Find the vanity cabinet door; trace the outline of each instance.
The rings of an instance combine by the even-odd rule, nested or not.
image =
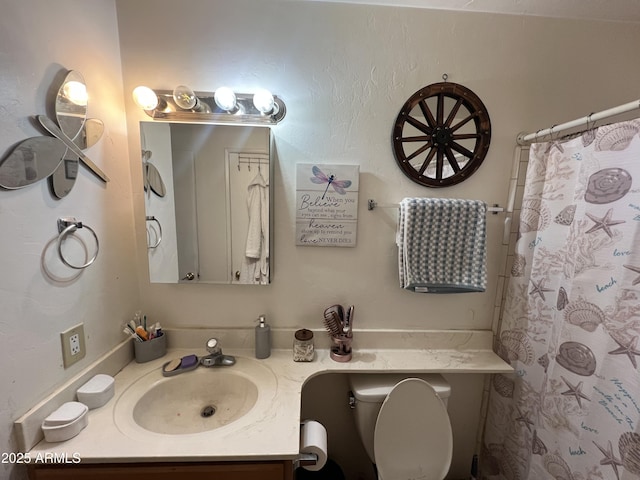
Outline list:
[[[29,475],[30,480],[61,480],[66,479],[89,480],[179,480],[187,478],[195,480],[201,479],[206,480],[293,480],[293,469],[291,461],[278,461],[276,462],[254,462],[248,463],[230,462],[203,464],[178,463],[156,464],[124,464],[62,465],[30,466]]]

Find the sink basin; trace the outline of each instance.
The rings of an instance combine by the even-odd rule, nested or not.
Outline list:
[[[149,389],[139,400],[134,407],[133,414],[134,421],[144,428],[153,432],[171,434],[195,433],[222,427],[240,418],[255,406],[258,395],[257,385],[248,378],[226,371],[208,372],[201,370],[194,375],[183,374],[177,377],[160,382]],[[194,377],[201,377],[195,382]]]
[[[137,435],[146,432],[168,435],[184,435],[205,433],[238,423],[260,405],[268,405],[275,394],[277,383],[272,371],[257,361],[249,358],[238,357],[234,366],[206,368],[201,366],[194,370],[171,377],[163,377],[160,372],[160,368],[143,376],[124,391],[118,400],[115,410],[116,425],[125,433]]]

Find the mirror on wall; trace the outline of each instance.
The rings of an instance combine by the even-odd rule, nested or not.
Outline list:
[[[35,115],[36,121],[53,136],[39,136],[26,139],[19,143],[5,159],[0,159],[0,187],[7,189],[23,188],[46,178],[50,178],[51,190],[55,198],[61,199],[68,195],[75,184],[79,167],[79,160],[103,181],[107,182],[108,178],[82,151],[95,145],[103,135],[104,125],[100,120],[87,117],[88,94],[83,76],[78,71],[68,71],[57,91],[54,105],[55,121],[44,115]]]
[[[270,127],[157,122],[140,122],[148,251],[150,281],[154,283],[204,283],[250,285],[264,285],[270,282],[270,238],[272,190],[270,184],[273,163],[270,158]],[[162,195],[157,195],[157,189],[148,186],[162,182]]]

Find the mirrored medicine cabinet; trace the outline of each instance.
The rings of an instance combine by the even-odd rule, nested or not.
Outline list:
[[[272,186],[271,131],[267,126],[225,125],[195,123],[140,122],[140,130],[150,282],[155,283],[199,283],[253,285],[264,285],[270,283],[270,258],[272,223]]]

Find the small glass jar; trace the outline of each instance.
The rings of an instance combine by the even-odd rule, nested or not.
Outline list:
[[[313,331],[306,329],[300,329],[295,332],[293,346],[293,360],[297,362],[310,362],[314,360],[314,354]]]

